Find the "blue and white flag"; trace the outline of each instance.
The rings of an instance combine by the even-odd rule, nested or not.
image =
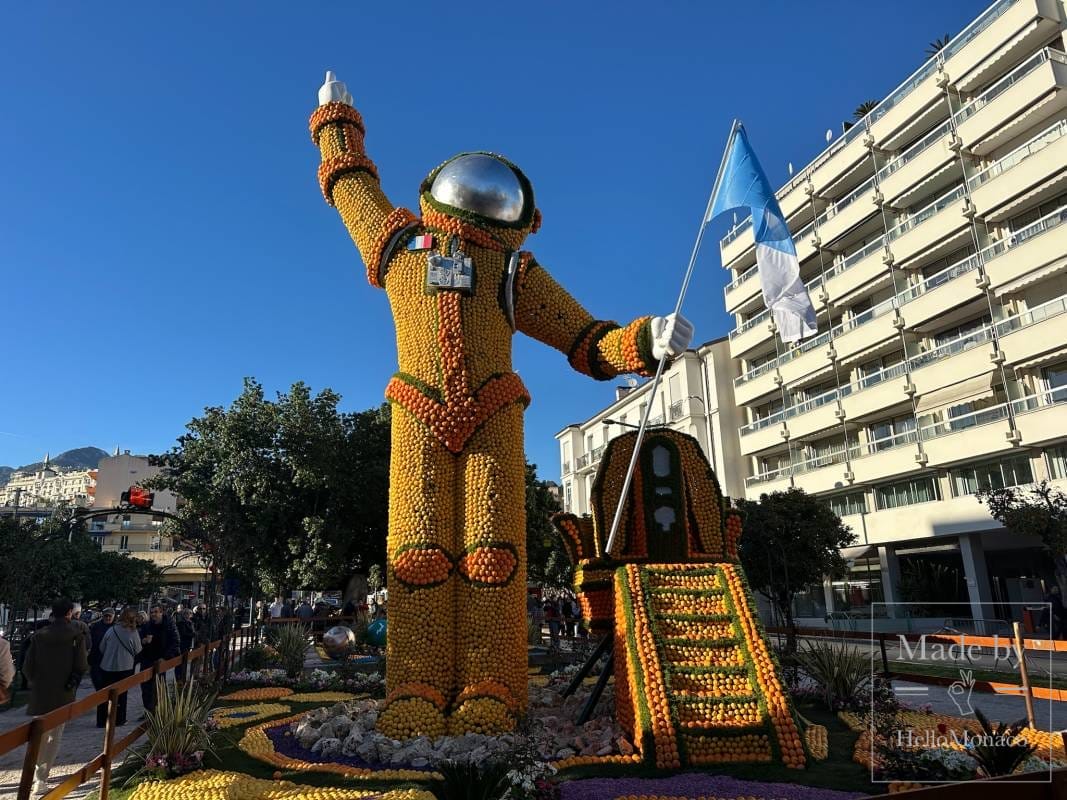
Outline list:
[[[724,212],[747,208],[751,214],[756,247],[756,260],[761,282],[764,303],[772,313],[782,341],[793,342],[817,332],[816,315],[806,288],[800,278],[798,260],[794,244],[773,191],[749,144],[744,128],[737,124],[724,161],[722,175],[709,208],[706,223]]]

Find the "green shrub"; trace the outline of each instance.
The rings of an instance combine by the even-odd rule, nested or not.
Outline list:
[[[272,658],[272,654],[264,644],[255,643],[244,649],[242,656],[244,669],[256,671],[264,668],[271,663]]]
[[[309,631],[307,627],[295,623],[278,626],[275,647],[282,667],[290,678],[299,677],[302,672],[308,644]]]
[[[972,744],[965,752],[977,762],[979,768],[984,775],[989,778],[1013,774],[1036,749],[1036,745],[1029,743],[1018,734],[1028,725],[1025,719],[1010,724],[1002,722],[994,726],[977,707],[974,714],[983,729],[983,736],[975,737]]]
[[[843,645],[837,646],[831,642],[807,642],[797,651],[796,658],[801,668],[816,685],[821,699],[831,711],[859,707],[863,696],[871,680],[871,670],[870,653],[862,651],[858,648]]]
[[[210,722],[210,713],[216,697],[215,691],[194,679],[189,680],[180,685],[168,685],[164,676],[157,676],[156,681],[157,704],[154,711],[146,713],[146,744],[131,752],[130,760],[137,768],[126,784],[148,776],[164,779],[202,768],[205,755],[215,756],[213,737],[214,729]]]

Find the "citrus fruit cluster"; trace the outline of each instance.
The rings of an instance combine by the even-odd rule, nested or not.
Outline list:
[[[291,710],[289,706],[276,703],[255,703],[237,706],[216,708],[211,713],[211,717],[220,728],[234,727],[286,713]]]
[[[825,726],[819,725],[809,725],[804,732],[804,739],[810,753],[815,760],[824,760],[829,756],[828,741],[828,732]]]
[[[708,736],[686,735],[682,737],[689,763],[696,765],[737,762],[770,762],[773,758],[771,744],[767,734],[743,734],[734,736]]]
[[[293,690],[286,687],[257,687],[239,690],[216,698],[219,700],[227,701],[276,699],[288,696],[293,694]]]
[[[433,800],[434,795],[427,790],[408,788],[388,791],[299,785],[286,781],[261,779],[240,773],[211,770],[201,770],[167,781],[146,781],[139,783],[130,795],[130,800],[238,800]]]

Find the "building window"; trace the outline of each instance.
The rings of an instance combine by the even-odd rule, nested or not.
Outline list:
[[[832,496],[827,498],[827,503],[833,512],[840,517],[857,514],[866,513],[867,509],[865,496],[865,492],[854,492],[854,493]]]
[[[1067,478],[1067,445],[1059,445],[1047,449],[1046,454],[1048,461],[1048,465],[1049,473],[1052,479],[1060,479]]]
[[[564,511],[571,511],[572,507],[572,487],[570,481],[564,483]]]
[[[997,462],[962,467],[951,470],[951,475],[954,497],[975,494],[980,491],[1003,488],[1032,482],[1033,478],[1030,463],[1026,457],[1016,457]]]
[[[881,510],[938,500],[937,481],[932,477],[924,477],[875,488],[876,507]]]
[[[871,453],[892,448],[916,440],[915,428],[916,422],[914,416],[905,416],[887,420],[870,425],[867,430]]]
[[[127,551],[129,548],[129,535],[122,535],[120,538],[119,550],[123,551]]]

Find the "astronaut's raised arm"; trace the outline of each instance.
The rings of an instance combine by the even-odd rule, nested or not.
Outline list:
[[[364,145],[365,129],[360,114],[351,106],[351,98],[344,86],[327,73],[326,82],[319,91],[320,105],[310,118],[311,137],[320,149],[321,159],[318,176],[323,195],[328,204],[335,206],[367,266],[368,276],[372,284],[378,285],[379,262],[391,231],[401,216],[407,221],[404,209],[395,209],[381,190],[376,167],[365,154]]]
[[[658,361],[653,356],[652,316],[640,317],[623,327],[615,322],[596,320],[530,256],[526,255],[521,261],[514,285],[515,323],[518,330],[566,354],[573,368],[598,380],[607,380],[624,373],[635,373],[646,377],[655,373]]]

